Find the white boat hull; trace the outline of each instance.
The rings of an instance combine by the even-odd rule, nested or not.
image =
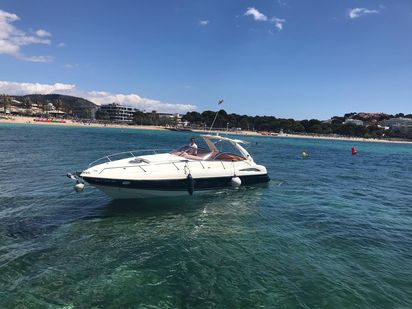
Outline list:
[[[231,181],[231,177],[212,178],[200,179],[194,179],[193,188],[191,193],[190,191],[187,179],[181,180],[149,181],[132,181],[112,180],[85,177],[85,180],[95,187],[114,199],[135,199],[144,198],[167,197],[175,197],[192,195],[190,193],[196,194],[211,193],[225,189],[232,188]],[[244,185],[251,185],[259,183],[266,183],[269,179],[266,173],[263,175],[251,175],[239,177]]]

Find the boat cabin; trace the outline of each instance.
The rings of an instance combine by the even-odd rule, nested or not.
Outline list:
[[[246,142],[240,140],[232,139],[226,137],[222,137],[217,135],[202,135],[203,139],[208,148],[197,147],[199,148],[192,147],[189,145],[182,146],[181,148],[172,151],[171,154],[179,156],[188,159],[192,160],[207,161],[245,161],[243,160],[254,161],[250,155],[240,144],[246,144]]]

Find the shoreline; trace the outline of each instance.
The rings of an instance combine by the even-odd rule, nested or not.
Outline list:
[[[47,122],[37,122],[33,120],[37,118],[32,117],[14,116],[16,117],[4,118],[0,118],[0,123],[19,124],[41,125],[46,126],[60,126],[83,127],[108,128],[133,129],[142,130],[149,130],[168,131],[165,127],[161,126],[139,125],[106,124],[92,123],[82,123],[64,119],[65,123]],[[269,137],[294,138],[316,139],[327,140],[349,141],[356,142],[368,142],[389,143],[408,144],[412,144],[412,141],[404,140],[371,139],[356,137],[323,136],[317,136],[294,134],[278,134],[273,136],[263,135],[257,132],[251,131],[236,131],[227,133],[232,135],[253,136]],[[208,133],[208,131],[196,129],[193,129],[192,132],[199,133]]]
[[[65,123],[51,122],[42,122],[34,121],[34,119],[40,119],[36,117],[15,116],[8,119],[0,118],[0,123],[21,124],[25,124],[45,126],[60,126],[83,127],[109,128],[135,129],[152,130],[167,130],[161,126],[133,125],[134,126],[119,124],[110,124],[90,123],[86,123],[76,122],[72,120],[64,119]]]

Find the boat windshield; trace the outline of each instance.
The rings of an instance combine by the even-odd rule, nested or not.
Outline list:
[[[200,160],[207,160],[210,156],[213,153],[209,150],[204,148],[198,147],[197,149],[193,147],[186,145],[172,151],[171,154],[172,154],[188,158]]]
[[[225,140],[219,140],[214,142],[213,141],[214,146],[217,151],[216,155],[214,156],[214,160],[225,161],[240,161],[245,160],[245,158],[233,144]]]
[[[196,149],[196,148],[186,145],[172,151],[171,154],[177,155],[188,159],[205,161],[206,160],[210,161],[214,160],[219,161],[241,161],[245,159],[234,146],[229,143],[225,142],[218,141],[210,145],[207,143],[210,149],[207,149],[200,147]]]

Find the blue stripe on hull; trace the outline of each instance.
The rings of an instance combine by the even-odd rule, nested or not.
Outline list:
[[[123,188],[148,190],[171,191],[188,191],[188,183],[187,179],[171,180],[128,180],[108,179],[88,177],[82,177],[85,181],[92,185]],[[231,187],[231,177],[215,177],[213,178],[202,178],[194,179],[194,190],[211,190]],[[267,174],[262,175],[257,175],[239,176],[242,182],[242,186],[268,182],[269,178]]]

